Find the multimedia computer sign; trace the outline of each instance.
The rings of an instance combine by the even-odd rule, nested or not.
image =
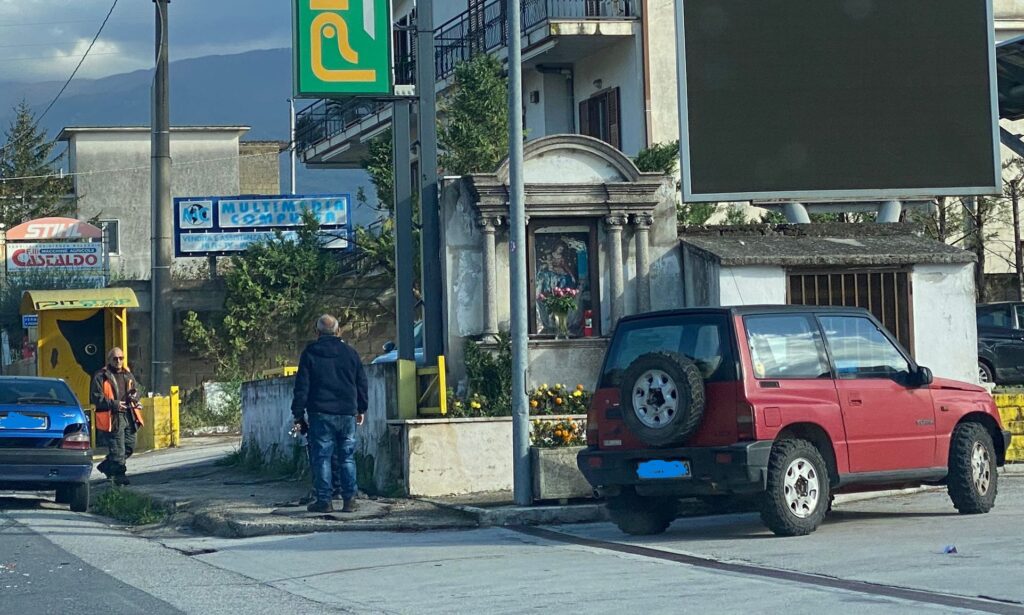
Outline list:
[[[677,4],[682,180],[684,201],[887,199],[918,197],[996,194],[1001,191],[992,7],[990,0],[680,0]]]
[[[175,256],[180,257],[223,256],[244,252],[251,244],[273,240],[279,230],[286,239],[296,237],[296,228],[303,225],[303,213],[310,210],[318,220],[326,249],[347,249],[350,244],[351,197],[347,194],[303,196],[293,195],[218,197],[183,197],[174,199],[175,217]]]

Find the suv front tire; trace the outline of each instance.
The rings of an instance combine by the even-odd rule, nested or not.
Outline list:
[[[955,428],[951,441],[949,457],[948,492],[954,506],[961,514],[976,514],[989,512],[994,505],[997,492],[997,483],[996,454],[991,435],[985,427],[977,423],[967,422],[959,425]]]
[[[810,441],[799,439],[782,439],[773,445],[769,459],[766,491],[762,496],[761,517],[766,526],[779,536],[797,536],[810,534],[821,524],[829,506],[830,496],[830,481],[826,463],[817,448]]]

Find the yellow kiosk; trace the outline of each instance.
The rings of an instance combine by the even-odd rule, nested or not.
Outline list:
[[[123,349],[128,363],[127,322],[127,309],[139,306],[136,296],[130,288],[24,291],[20,309],[21,315],[34,314],[38,315],[37,376],[61,378],[66,381],[84,407],[89,407],[89,391],[92,375],[104,365],[107,351],[116,346]]]

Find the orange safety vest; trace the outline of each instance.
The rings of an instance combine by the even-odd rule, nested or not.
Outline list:
[[[108,410],[104,410],[96,409],[95,415],[96,419],[96,429],[100,431],[109,432],[113,431],[113,413]],[[112,378],[106,373],[104,373],[102,392],[104,399],[111,401],[118,401],[115,394]],[[140,407],[132,407],[133,418],[140,428],[144,425]],[[132,388],[133,381],[129,380],[126,383],[129,388]]]

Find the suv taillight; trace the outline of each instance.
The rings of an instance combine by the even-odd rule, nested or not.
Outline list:
[[[749,441],[756,440],[755,423],[755,412],[752,404],[745,402],[740,402],[737,406],[736,422],[737,424],[737,439],[740,441]]]
[[[60,446],[63,449],[88,450],[90,447],[90,437],[88,432],[80,431],[68,434],[64,437]]]

